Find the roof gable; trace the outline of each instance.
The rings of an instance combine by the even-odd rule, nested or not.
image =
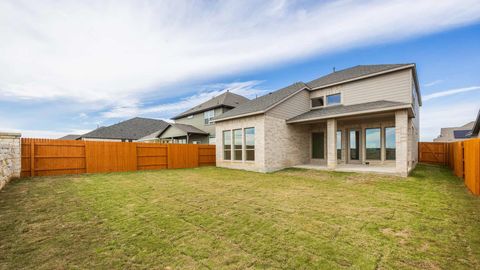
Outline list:
[[[236,107],[243,103],[249,101],[249,99],[240,95],[227,91],[226,92],[200,104],[172,118],[173,120],[177,119],[191,115],[196,113],[200,113],[208,110],[223,106],[228,107]]]
[[[214,118],[215,121],[219,120],[226,119],[233,117],[237,117],[248,114],[262,113],[301,90],[308,89],[308,86],[302,82],[298,82],[286,87],[257,98],[244,103],[237,107],[231,110],[226,112],[219,116]]]

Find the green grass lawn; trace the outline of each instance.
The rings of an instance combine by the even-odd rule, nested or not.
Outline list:
[[[420,165],[409,179],[385,176],[345,173],[338,173],[292,169],[270,174],[265,174],[209,167],[193,169],[33,178],[13,181],[0,193],[0,269],[33,268],[37,269],[90,268],[123,269],[127,268],[182,269],[208,268],[213,269],[277,268],[300,269],[310,268],[405,269],[480,269],[480,198],[471,195],[461,181],[444,168]]]

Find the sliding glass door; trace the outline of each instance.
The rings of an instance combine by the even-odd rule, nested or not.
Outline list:
[[[360,138],[361,134],[360,130],[354,129],[353,129],[349,131],[348,136],[349,149],[348,154],[348,158],[349,162],[354,163],[359,163],[360,161]]]

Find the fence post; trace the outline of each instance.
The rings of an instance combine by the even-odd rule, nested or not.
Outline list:
[[[170,169],[172,165],[170,160],[172,156],[171,155],[171,150],[172,152],[171,148],[172,144],[167,144],[167,158],[166,156],[167,164],[167,168]]]
[[[35,176],[35,145],[34,140],[31,140],[30,143],[30,163],[30,175],[31,177]]]
[[[88,154],[87,145],[86,141],[83,140],[84,150],[84,157],[85,169],[85,173],[89,173],[88,160]]]

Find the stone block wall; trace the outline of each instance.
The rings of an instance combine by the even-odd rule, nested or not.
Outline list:
[[[21,135],[18,133],[14,133],[0,132],[0,191],[12,178],[16,178],[20,177],[21,167]]]
[[[264,171],[269,172],[278,170],[297,165],[308,163],[309,159],[309,151],[310,133],[307,125],[288,125],[284,119],[268,116],[266,116],[265,121],[265,167]]]

